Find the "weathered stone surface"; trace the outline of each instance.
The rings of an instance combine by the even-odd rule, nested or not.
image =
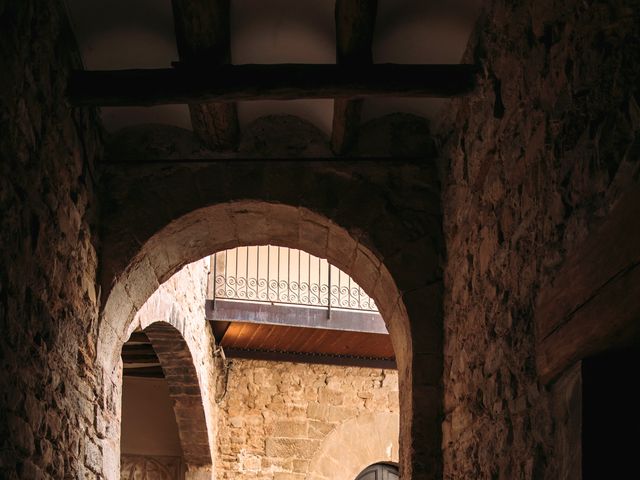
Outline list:
[[[146,159],[194,159],[211,157],[214,153],[201,143],[193,132],[175,126],[155,124],[139,125],[124,128],[106,138],[105,157],[114,162],[131,162],[142,161]]]
[[[414,316],[415,329],[433,332],[430,340],[441,341],[441,301],[428,305],[420,295],[415,305],[403,305],[413,297],[409,291],[423,285],[441,292],[437,251],[442,247],[439,222],[437,184],[432,163],[362,162],[299,162],[257,162],[213,163],[200,166],[138,167],[128,172],[111,170],[109,182],[119,183],[109,219],[104,251],[104,280],[114,277],[127,284],[132,279],[126,274],[140,262],[149,261],[153,266],[148,281],[160,280],[184,263],[222,249],[254,243],[274,243],[294,248],[300,247],[300,227],[311,217],[319,217],[328,227],[327,244],[308,244],[309,253],[321,257],[342,268],[359,284],[367,284],[363,276],[371,269],[366,262],[358,264],[364,271],[353,268],[359,251],[381,261],[373,296],[388,325],[400,372],[400,397],[412,395],[412,376],[427,368],[432,373],[442,367],[441,350],[432,348],[431,356],[422,355],[414,364],[409,316]],[[401,428],[401,444],[405,444],[401,460],[407,475],[411,475],[411,464],[418,462],[425,478],[438,475],[441,468],[441,409],[429,396],[415,395],[404,400],[404,408],[420,417],[422,433],[411,440],[413,418],[407,419]],[[117,330],[126,328],[130,313],[126,301],[122,312],[112,307],[109,291],[118,289],[107,283],[102,293],[106,300],[105,322]],[[403,256],[397,252],[420,245],[419,254]],[[129,247],[118,243],[124,231],[131,231]],[[373,208],[362,210],[362,198],[370,200]],[[382,259],[392,259],[389,270]],[[436,383],[431,387],[438,390],[442,384]],[[125,208],[132,201],[136,208]],[[399,288],[408,290],[403,297]],[[344,415],[336,405],[336,414]],[[429,198],[426,206],[422,196]],[[172,258],[166,260],[168,250]]]
[[[432,158],[436,156],[436,145],[429,132],[429,124],[427,120],[415,115],[403,113],[394,113],[370,120],[360,127],[355,145],[350,153],[357,155],[378,157],[390,153],[401,156],[424,158]]]
[[[92,110],[71,110],[64,99],[69,70],[81,65],[62,1],[37,2],[2,2],[0,9],[0,200],[0,439],[0,479],[80,478],[101,463],[100,450],[93,450],[97,436],[93,415],[94,404],[101,404],[104,393],[96,372],[95,346],[98,318],[96,277],[98,232],[95,228],[97,209],[95,160],[100,156],[101,144],[97,117]]]
[[[239,146],[239,153],[242,155],[283,158],[316,157],[322,158],[332,156],[326,135],[311,123],[291,115],[269,115],[257,119],[245,129]]]
[[[361,465],[376,452],[382,455],[378,460],[397,460],[399,410],[397,372],[388,370],[245,360],[235,359],[229,377],[227,395],[220,404],[218,439],[217,471],[220,479],[245,479],[306,478],[319,472],[321,461],[315,459],[320,455],[327,457],[344,453],[343,460],[364,468],[370,464]],[[364,438],[347,446],[344,440],[359,437],[370,435],[377,448],[372,448]],[[331,437],[336,430],[340,430],[340,438]],[[326,443],[343,448],[332,450]],[[341,475],[342,469],[337,469],[334,474]],[[373,418],[376,413],[383,416]]]
[[[480,86],[474,94],[452,102],[451,117],[440,130],[447,173],[444,179],[444,228],[448,254],[445,270],[445,391],[444,454],[445,478],[548,479],[577,479],[572,457],[580,449],[575,435],[576,407],[570,415],[565,404],[576,401],[576,380],[558,382],[552,395],[538,382],[535,364],[533,310],[539,289],[553,277],[565,254],[580,242],[638,175],[637,137],[638,63],[640,18],[634,2],[562,2],[547,0],[539,2],[490,2],[465,58],[483,66]]]
[[[250,241],[275,239],[358,269],[352,277],[370,287],[389,325],[398,357],[402,405],[407,413],[401,429],[404,475],[413,479],[439,477],[440,383],[434,386],[443,357],[437,343],[424,343],[442,333],[439,307],[425,308],[424,301],[403,305],[440,282],[440,270],[444,270],[444,454],[445,478],[571,478],[572,466],[559,457],[575,451],[575,419],[567,413],[580,386],[577,378],[562,377],[551,393],[537,382],[534,358],[533,306],[540,288],[549,283],[565,256],[638,178],[638,40],[639,10],[633,1],[489,2],[465,59],[483,67],[477,92],[453,102],[440,131],[442,179],[427,153],[432,141],[407,127],[404,118],[384,134],[362,132],[366,148],[379,145],[385,155],[417,153],[425,162],[222,163],[210,165],[94,167],[101,148],[99,123],[94,111],[69,109],[64,95],[69,69],[81,67],[61,2],[3,2],[0,8],[0,245],[0,412],[0,474],[4,479],[110,477],[119,467],[118,438],[120,363],[104,360],[117,355],[136,311],[159,284],[182,266],[212,252]],[[316,155],[326,151],[326,139],[308,127],[307,138],[280,137],[271,120],[247,142],[245,152],[260,155]],[[310,410],[303,402],[319,402],[315,389],[296,389],[300,398],[291,408],[267,387],[252,400],[278,415],[289,411],[295,419]],[[234,462],[236,445],[265,448],[253,433],[265,418],[253,414],[219,453],[221,461]],[[179,150],[195,155],[206,155],[181,131],[154,150],[134,142],[138,153],[148,156]],[[349,412],[353,404],[319,407],[307,433],[314,441],[326,434],[321,422]],[[297,474],[304,464],[273,458],[280,473]],[[376,281],[357,278],[378,263],[381,267]],[[229,414],[236,419],[244,404],[229,401]],[[364,392],[359,401],[378,404],[377,396]],[[247,456],[245,467],[255,469],[257,460]],[[99,200],[93,185],[98,179],[102,188]],[[375,262],[360,261],[364,250]],[[98,334],[98,308],[104,312]]]

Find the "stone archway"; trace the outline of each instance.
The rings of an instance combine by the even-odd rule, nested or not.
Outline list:
[[[212,462],[205,411],[197,371],[188,345],[178,330],[171,324],[164,322],[154,322],[143,330],[149,339],[160,361],[165,378],[169,387],[169,394],[173,401],[173,406],[185,463],[190,467],[210,467]]]
[[[212,479],[212,453],[215,447],[215,435],[212,388],[215,383],[215,367],[213,363],[213,336],[204,317],[204,283],[206,279],[206,262],[200,261],[187,265],[165,282],[150,296],[127,326],[126,339],[135,330],[142,330],[149,339],[160,362],[172,402],[185,464],[187,468],[186,476],[187,480]],[[107,410],[107,420],[110,424],[103,446],[105,458],[105,476],[116,479],[119,473],[120,405],[122,382],[120,356],[111,359],[105,379],[111,390],[112,408]],[[189,282],[188,290],[196,292],[190,302],[176,296],[184,293],[178,286]],[[194,311],[184,309],[195,307]],[[198,292],[198,284],[202,291]]]
[[[97,358],[112,360],[135,313],[158,286],[183,265],[217,251],[240,246],[271,244],[300,249],[328,260],[353,278],[375,301],[388,326],[397,358],[400,388],[400,464],[405,478],[438,478],[441,472],[442,404],[442,253],[440,200],[437,175],[431,165],[398,164],[391,170],[377,168],[378,163],[296,162],[241,162],[231,167],[226,163],[195,166],[175,166],[145,173],[146,167],[136,167],[136,175],[125,176],[120,168],[110,181],[114,186],[111,215],[105,222],[102,278],[103,306]],[[114,388],[110,379],[113,363],[105,363],[105,386],[107,398]],[[396,181],[413,183],[414,187],[396,191],[393,186]],[[364,196],[367,200],[367,209],[360,209]]]
[[[392,462],[397,463],[399,459],[398,448],[399,427],[398,416],[392,413],[380,413],[356,417],[342,424],[326,436],[310,463],[309,470],[305,480],[353,480],[366,468],[371,465],[382,462]]]

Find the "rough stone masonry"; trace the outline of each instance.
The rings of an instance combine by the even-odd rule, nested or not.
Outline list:
[[[552,278],[567,251],[580,243],[626,188],[639,179],[640,79],[640,4],[636,1],[592,2],[547,0],[532,2],[492,1],[468,48],[465,60],[483,66],[482,85],[473,95],[454,101],[452,117],[440,127],[444,168],[444,226],[448,256],[445,269],[445,421],[443,425],[445,478],[540,479],[580,479],[580,439],[572,425],[580,422],[580,409],[576,405],[576,369],[549,391],[537,381],[535,367],[533,310],[538,290]]]
[[[535,369],[533,310],[538,290],[550,281],[568,250],[580,243],[616,201],[622,191],[638,180],[640,6],[637,1],[496,1],[488,1],[465,58],[482,66],[481,85],[473,95],[452,102],[450,119],[439,128],[442,181],[442,226],[447,254],[442,263],[444,274],[444,372],[430,371],[444,388],[442,417],[413,410],[413,402],[429,399],[434,409],[439,409],[439,388],[410,391],[401,417],[415,422],[403,432],[411,478],[484,479],[580,479],[580,472],[571,462],[579,453],[570,406],[579,381],[575,368],[551,388],[539,384]],[[97,277],[106,265],[99,262],[106,219],[114,206],[100,195],[102,134],[95,110],[69,108],[65,93],[69,69],[82,67],[62,1],[0,0],[0,477],[10,479],[112,478],[119,465],[105,462],[102,440],[114,427],[103,413],[117,411],[118,392],[107,388],[96,348],[102,286]],[[395,179],[386,186],[393,192],[412,193],[413,180],[372,168],[370,176]],[[404,204],[393,219],[407,231],[417,230],[410,206]],[[429,469],[425,457],[437,462],[440,451],[426,446],[440,429],[442,419],[442,475],[438,466]],[[336,213],[337,200],[325,194],[313,197],[314,204]],[[416,337],[410,346],[419,355],[427,341],[414,323]],[[382,233],[351,229],[356,239],[381,239]],[[393,273],[425,281],[404,262]],[[360,179],[355,175],[340,177],[348,189]],[[395,204],[387,199],[368,210],[384,209]],[[122,245],[134,244],[138,239],[118,238]],[[284,190],[274,174],[271,185]],[[404,240],[398,236],[377,246]],[[273,201],[270,189],[261,199]],[[338,219],[352,222],[354,213]],[[416,248],[428,242],[420,236]],[[134,198],[126,207],[139,207]]]
[[[234,359],[229,376],[228,391],[220,405],[218,434],[217,479],[291,480],[322,479],[328,467],[334,479],[341,478],[353,463],[359,469],[354,475],[373,463],[398,460],[398,376],[396,371],[365,368]],[[324,455],[323,442],[337,442],[340,450],[330,455]],[[376,448],[379,444],[385,448]]]
[[[96,161],[101,155],[101,132],[96,114],[91,110],[71,110],[65,99],[68,70],[82,66],[62,2],[4,2],[0,4],[0,224],[0,440],[0,477],[7,479],[80,478],[101,478],[103,465],[99,443],[106,427],[97,416],[105,401],[96,362],[96,339],[98,323],[99,293],[96,281],[99,213],[96,195]]]

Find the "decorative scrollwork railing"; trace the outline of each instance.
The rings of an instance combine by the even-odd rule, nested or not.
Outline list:
[[[300,250],[271,246],[252,246],[233,249],[220,252],[213,256],[214,298],[298,305],[314,307],[331,308],[377,312],[375,303],[351,277],[326,261]]]

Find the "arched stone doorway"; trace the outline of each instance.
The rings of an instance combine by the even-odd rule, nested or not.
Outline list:
[[[392,176],[416,180],[415,187],[398,196],[392,189],[393,178],[377,175],[374,167],[367,174],[356,165],[341,165],[337,162],[317,162],[311,167],[300,162],[286,162],[286,168],[275,162],[242,162],[230,169],[219,163],[193,168],[173,167],[170,175],[160,173],[158,177],[137,175],[143,182],[122,179],[105,234],[104,265],[102,276],[104,305],[98,354],[99,358],[114,358],[114,346],[121,342],[135,312],[159,285],[181,266],[217,251],[240,246],[269,244],[301,249],[328,260],[353,278],[375,301],[388,327],[397,357],[401,393],[400,464],[406,478],[437,478],[441,470],[442,372],[442,332],[441,223],[437,177],[432,166],[401,165]],[[364,195],[369,201],[366,211],[358,208]],[[111,383],[107,375],[104,388],[109,389]]]

